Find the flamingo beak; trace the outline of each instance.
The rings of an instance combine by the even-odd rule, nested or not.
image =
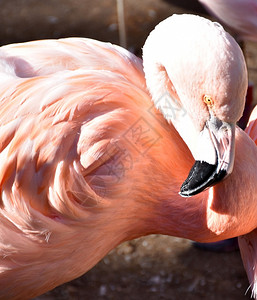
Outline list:
[[[211,116],[210,120],[206,122],[204,129],[200,133],[198,144],[200,146],[197,157],[195,157],[196,160],[187,178],[182,185],[179,194],[184,197],[189,197],[197,194],[209,187],[214,185],[219,182],[231,173],[233,169],[235,148],[235,125],[220,121],[216,116]]]

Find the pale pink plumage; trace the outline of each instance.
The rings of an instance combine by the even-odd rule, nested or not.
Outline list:
[[[193,163],[193,158],[187,146],[174,128],[156,110],[146,89],[141,60],[125,50],[115,46],[86,39],[72,39],[53,41],[42,41],[7,46],[0,48],[0,89],[1,93],[0,120],[0,179],[1,195],[0,218],[0,299],[25,299],[33,297],[81,275],[93,266],[114,247],[123,241],[151,233],[168,234],[208,242],[245,234],[257,227],[256,216],[257,210],[255,198],[257,173],[256,169],[257,153],[255,144],[242,130],[236,128],[236,150],[234,170],[226,180],[212,188],[186,200],[178,195],[179,188]],[[247,160],[244,153],[249,153]]]
[[[206,8],[210,13],[217,17],[220,21],[229,26],[238,34],[241,39],[248,40],[257,41],[257,0],[199,0]]]

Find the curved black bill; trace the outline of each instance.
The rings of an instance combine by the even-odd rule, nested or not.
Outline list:
[[[189,197],[197,194],[209,187],[222,180],[227,174],[226,170],[221,170],[217,173],[217,166],[215,165],[210,164],[204,161],[195,161],[195,162],[187,178],[182,185],[180,189],[180,195],[185,197]]]

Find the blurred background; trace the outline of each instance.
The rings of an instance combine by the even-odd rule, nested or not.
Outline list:
[[[221,300],[225,299],[229,300],[250,299],[250,291],[245,295],[249,285],[238,251],[229,253],[214,253],[195,249],[190,241],[182,239],[164,236],[153,235],[125,243],[114,250],[95,267],[83,276],[52,291],[35,299],[39,300],[66,299],[83,299],[94,300],[110,299],[139,300],[177,299],[194,300],[198,299]],[[139,56],[145,40],[150,31],[162,20],[175,13],[192,13],[211,18],[198,1],[194,0],[103,0],[0,0],[0,45],[39,39],[67,37],[72,36],[87,37],[122,45]],[[246,41],[245,46],[245,54],[247,61],[250,80],[256,88],[254,92],[253,103],[257,103],[257,43]],[[117,11],[117,3],[124,5],[124,10]]]

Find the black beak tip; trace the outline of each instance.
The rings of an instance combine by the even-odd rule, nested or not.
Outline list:
[[[207,188],[217,183],[223,179],[227,174],[228,173],[224,170],[219,171],[221,172],[217,172],[217,166],[208,163],[203,161],[195,161],[195,163],[190,171],[190,172],[187,178],[182,185],[180,189],[180,193],[179,194],[184,197],[189,197],[197,194],[201,192]]]

